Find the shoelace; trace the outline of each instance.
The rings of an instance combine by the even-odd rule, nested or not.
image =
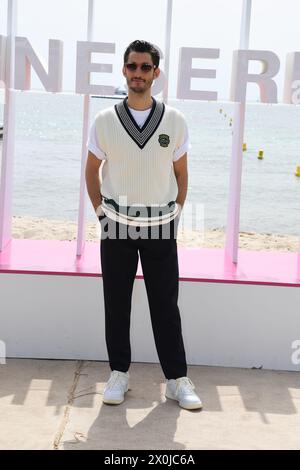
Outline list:
[[[111,389],[116,385],[117,385],[119,389],[123,389],[122,388],[120,383],[116,383],[119,381],[121,382],[123,381],[124,383],[124,378],[117,372],[118,373],[113,373],[108,382],[107,381],[106,389]]]
[[[191,392],[193,391],[195,387],[192,381],[187,377],[184,377],[179,379],[176,384],[176,394],[180,393],[183,390]]]

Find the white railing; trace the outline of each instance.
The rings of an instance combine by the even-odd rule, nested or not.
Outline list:
[[[11,240],[12,201],[13,162],[14,158],[15,86],[14,78],[15,74],[15,46],[17,15],[17,0],[9,0],[7,16],[7,37],[0,36],[0,80],[5,82],[4,126],[0,191],[0,253]],[[238,241],[240,220],[240,207],[242,164],[242,148],[244,132],[246,101],[234,99],[233,134],[227,219],[225,253],[229,261],[237,264],[238,254]],[[85,179],[85,167],[87,155],[86,143],[88,135],[90,111],[90,93],[84,91],[83,102],[83,120],[80,182],[77,241],[76,255],[81,256],[84,249],[85,235],[86,194]],[[164,102],[168,100],[169,65],[171,38],[173,0],[167,0],[166,13],[164,64],[165,81],[162,88]],[[247,50],[249,46],[249,36],[252,0],[242,0],[243,4],[240,27],[240,34],[239,49]],[[87,42],[93,43],[94,0],[88,0]],[[193,76],[212,76],[213,71],[196,71],[192,68],[190,75],[185,71],[181,72],[181,77],[189,79]],[[60,41],[49,40],[53,50],[57,50],[57,61],[58,67],[62,54],[62,45]],[[202,49],[198,56],[212,58],[218,57],[219,49]],[[114,51],[114,44],[99,43],[97,51],[108,52]],[[185,55],[188,48],[181,48],[180,63],[185,64],[190,60],[193,54]],[[111,66],[107,64],[97,64],[97,71],[111,71]],[[24,48],[28,46],[24,38],[18,38],[18,41]],[[205,92],[197,92],[199,97],[194,99],[204,99]],[[38,60],[32,55],[34,64],[31,66],[36,66]],[[77,46],[85,48],[85,44],[79,42]],[[289,70],[288,79],[294,76]],[[84,89],[80,80],[79,89]],[[286,88],[288,80],[286,80],[285,95],[287,96]],[[47,76],[43,70],[43,77]],[[299,257],[300,255],[300,241],[299,243]],[[59,85],[55,86],[59,91]],[[59,78],[55,83],[59,83]]]

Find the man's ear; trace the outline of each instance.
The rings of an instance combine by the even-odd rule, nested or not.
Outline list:
[[[155,69],[154,72],[154,79],[158,78],[160,74],[160,68],[159,67]]]
[[[124,77],[126,77],[126,70],[125,66],[123,66],[122,71]]]

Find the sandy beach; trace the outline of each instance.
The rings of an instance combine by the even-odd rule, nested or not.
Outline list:
[[[67,220],[59,220],[29,217],[14,216],[12,222],[12,237],[16,239],[53,239],[71,241],[76,239],[77,233],[77,223]],[[299,239],[297,236],[281,234],[246,232],[240,232],[239,239],[239,247],[246,250],[296,252],[298,251]],[[225,235],[223,229],[219,228],[211,229],[204,232],[196,231],[185,228],[183,229],[179,226],[177,241],[179,245],[193,247],[220,248],[224,246]],[[95,223],[87,223],[86,228],[86,240],[90,242],[99,242],[100,238],[100,225],[95,219]]]

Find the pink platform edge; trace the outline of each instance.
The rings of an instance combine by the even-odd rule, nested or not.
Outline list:
[[[296,287],[300,286],[300,257],[298,253],[284,252],[253,251],[239,250],[237,265],[227,259],[224,249],[193,248],[178,246],[180,281],[201,282],[214,282],[287,286]],[[76,257],[76,241],[13,239],[0,254],[0,273],[37,274],[79,276],[101,276],[100,249],[100,242],[87,242],[82,257]],[[142,270],[139,263],[136,278],[143,278]]]

